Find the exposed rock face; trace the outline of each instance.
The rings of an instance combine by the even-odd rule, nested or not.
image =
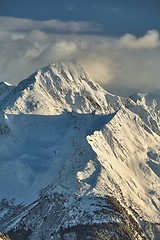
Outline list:
[[[0,240],[11,240],[8,235],[1,232],[0,233]]]

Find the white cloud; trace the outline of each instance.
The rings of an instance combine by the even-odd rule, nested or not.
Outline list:
[[[151,48],[155,48],[159,46],[160,46],[160,33],[155,30],[149,30],[144,36],[140,38],[136,38],[135,36],[130,34],[126,34],[122,37],[120,39],[118,42],[119,46],[122,47],[127,47],[131,49]]]
[[[114,7],[110,9],[112,10],[111,11],[115,13],[119,13],[123,8],[124,7]]]
[[[58,20],[53,20],[39,21],[28,19],[20,19],[12,17],[0,17],[0,31],[22,31],[24,32],[34,30],[40,30],[47,31],[47,30],[59,32],[68,32],[72,33],[87,32],[97,32],[101,30],[102,26],[99,24],[92,23],[88,22],[80,21],[79,22],[69,21],[66,22]]]
[[[30,28],[25,27],[23,32],[19,31],[25,24],[25,19],[23,24],[19,27],[19,25],[9,27],[3,23],[0,28],[0,81],[7,81],[11,83],[17,83],[31,74],[39,68],[47,65],[54,61],[61,59],[65,59],[76,58],[84,67],[95,80],[99,82],[107,88],[109,86],[114,89],[119,90],[119,94],[125,91],[122,89],[136,89],[140,91],[152,91],[153,89],[160,88],[160,70],[159,66],[160,58],[160,46],[159,33],[154,30],[148,31],[143,37],[139,38],[129,35],[125,35],[120,38],[117,38],[92,35],[89,32],[82,35],[78,33],[70,34],[62,34],[52,33],[48,33],[40,29],[34,28],[34,24],[30,26]],[[128,90],[126,90],[126,95],[128,94]]]

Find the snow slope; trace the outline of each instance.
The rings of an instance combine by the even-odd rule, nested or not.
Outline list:
[[[148,126],[154,131],[159,134],[160,134],[160,96],[155,94],[143,93],[137,93],[131,96],[130,97],[127,102],[127,107],[132,111],[139,115]]]
[[[160,190],[158,168],[158,161],[154,160],[154,155],[159,156],[159,144],[160,140],[159,136],[150,130],[138,116],[130,112],[129,110],[122,107],[111,121],[99,132],[95,132],[94,135],[88,137],[88,139],[98,158],[103,167],[99,176],[98,175],[99,181],[96,191],[102,188],[102,195],[104,194],[106,186],[108,191],[115,194],[117,198],[121,200],[122,195],[129,206],[140,213],[139,214],[142,218],[154,222],[159,222],[159,213],[160,205],[159,198]],[[153,168],[151,162],[156,164]],[[157,166],[157,170],[153,169]]]
[[[71,235],[77,234],[77,226],[83,227],[88,225],[105,226],[105,232],[116,239],[123,239],[124,232],[128,231],[127,239],[141,239],[145,236],[149,239],[155,239],[158,233],[158,227],[160,216],[160,185],[159,180],[160,174],[159,169],[160,143],[158,115],[158,107],[153,109],[151,104],[140,95],[126,99],[110,94],[95,83],[91,79],[81,66],[74,61],[64,63],[58,62],[39,70],[10,91],[0,102],[0,179],[1,199],[0,231],[9,232],[13,238],[17,240],[19,230],[21,238],[32,239],[61,239],[61,234],[65,235],[66,239],[71,239]],[[144,115],[151,116],[152,122],[146,119]],[[128,229],[120,230],[122,225]],[[115,225],[120,227],[117,231]],[[111,231],[107,231],[110,225]],[[140,232],[141,226],[144,232]]]

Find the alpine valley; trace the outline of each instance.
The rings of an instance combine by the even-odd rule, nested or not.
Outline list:
[[[57,62],[39,70],[21,82],[16,87],[4,82],[0,82],[0,233],[0,239],[23,240],[84,240],[88,239],[95,240],[138,240],[143,239],[156,240],[160,239],[160,95],[137,93],[127,98],[113,95],[102,88],[99,84],[95,83],[79,64],[73,61]]]

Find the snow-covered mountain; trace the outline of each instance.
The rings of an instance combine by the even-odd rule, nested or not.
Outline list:
[[[15,87],[6,82],[0,82],[0,101],[2,101],[11,91],[11,90]]]
[[[69,111],[75,111],[81,113],[90,113],[96,110],[97,113],[107,113],[111,111],[115,103],[119,102],[120,106],[124,98],[117,97],[107,92],[96,83],[93,82],[89,76],[84,70],[81,66],[74,61],[70,61],[65,63],[61,62],[57,62],[39,70],[28,78],[24,80],[16,87],[13,90],[2,102],[1,107],[4,111],[4,108],[7,113],[21,113],[50,115],[61,114],[64,110]]]
[[[158,239],[160,223],[160,142],[159,119],[159,96],[137,94],[126,99],[109,93],[92,80],[82,67],[74,61],[69,62],[58,62],[41,69],[14,87],[1,83],[3,96],[0,100],[0,206],[0,231],[8,233],[11,239],[29,239],[33,240],[46,239],[70,239]]]

